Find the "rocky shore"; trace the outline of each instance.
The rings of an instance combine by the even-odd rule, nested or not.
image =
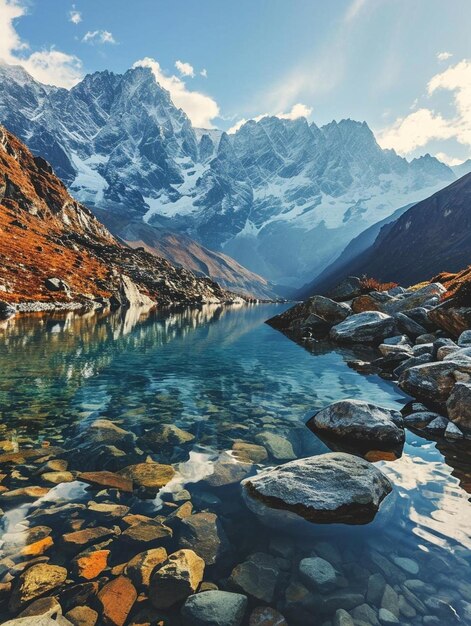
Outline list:
[[[373,290],[362,294],[361,279],[350,276],[327,297],[316,295],[267,322],[296,340],[309,343],[324,338],[341,346],[374,346],[378,351],[373,359],[351,361],[349,365],[361,372],[378,374],[397,383],[402,390],[415,399],[402,410],[407,427],[438,437],[443,437],[454,440],[471,438],[471,303],[461,296],[444,299],[447,290],[441,282],[435,282],[408,289],[396,286],[384,291]]]

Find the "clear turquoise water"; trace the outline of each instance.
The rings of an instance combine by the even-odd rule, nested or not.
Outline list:
[[[303,424],[316,409],[341,398],[359,398],[399,409],[407,400],[396,387],[376,376],[362,376],[346,364],[359,355],[320,344],[310,352],[263,323],[266,319],[282,311],[285,305],[264,305],[239,308],[206,307],[199,311],[157,312],[141,317],[133,311],[111,315],[24,317],[3,322],[0,328],[0,385],[1,439],[32,447],[45,442],[61,445],[67,442],[72,424],[84,430],[95,418],[106,418],[138,435],[158,423],[173,423],[196,436],[191,446],[178,447],[164,459],[180,471],[179,485],[201,496],[212,490],[199,484],[218,454],[231,450],[235,439],[253,442],[261,431],[273,431],[289,440],[298,458],[329,450]],[[295,579],[298,560],[315,552],[319,542],[326,542],[339,551],[346,589],[365,594],[368,575],[380,570],[375,562],[375,554],[410,558],[419,564],[419,574],[407,577],[421,579],[429,585],[427,596],[433,595],[452,605],[467,624],[471,595],[470,555],[471,542],[470,469],[465,456],[454,446],[427,441],[409,432],[403,454],[399,460],[378,462],[396,486],[390,505],[381,510],[372,526],[354,527],[308,525],[294,536],[284,528],[282,519],[276,527],[264,527],[245,507],[238,490],[213,490],[214,508],[225,524],[235,554],[227,565],[229,569],[255,551],[271,552],[270,546],[281,537],[291,554],[280,575],[281,583],[271,604],[290,614],[290,623],[315,623],[316,608],[286,608],[285,588]],[[441,625],[455,622],[448,614],[427,608],[413,617],[401,617],[401,623],[423,624],[424,615],[439,617]],[[69,499],[82,498],[83,492],[63,491]],[[213,575],[221,587],[226,573]],[[470,586],[457,591],[457,581]],[[264,465],[279,463],[271,457]]]

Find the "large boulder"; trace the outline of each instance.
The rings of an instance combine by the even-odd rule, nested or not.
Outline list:
[[[215,590],[212,590],[192,595],[187,599],[181,611],[184,626],[239,626],[242,622],[247,606],[247,597],[241,594]]]
[[[454,386],[447,400],[447,408],[448,416],[451,421],[462,429],[467,431],[471,431],[471,383],[457,382]]]
[[[330,336],[335,342],[348,344],[357,343],[368,343],[375,344],[380,343],[386,338],[397,334],[396,329],[396,324],[394,318],[384,313],[376,311],[372,311],[352,315],[339,324],[333,327],[330,332]]]
[[[412,396],[425,401],[439,404],[443,404],[448,398],[459,376],[463,374],[467,375],[471,375],[471,358],[464,356],[460,359],[454,359],[456,352],[442,361],[428,363],[411,367],[403,372],[400,377],[398,383],[401,388]]]
[[[337,452],[296,460],[263,472],[243,482],[244,490],[249,507],[258,512],[257,504],[262,503],[272,508],[288,510],[312,522],[323,523],[330,523],[334,522],[350,524],[367,523],[373,519],[382,501],[392,491],[392,486],[388,478],[374,465],[356,456]]]
[[[407,291],[401,296],[390,303],[388,307],[389,312],[394,313],[407,311],[427,304],[431,299],[440,297],[446,290],[441,283],[432,283],[415,290]]]
[[[64,567],[42,563],[38,563],[25,570],[18,578],[13,589],[9,603],[9,607],[12,612],[16,611],[33,600],[53,591],[64,583],[67,578],[67,571]]]
[[[336,301],[343,301],[350,300],[360,295],[362,290],[361,287],[361,282],[359,278],[354,276],[351,276],[346,278],[338,285],[330,291],[327,295],[332,299]]]
[[[404,442],[405,435],[402,425],[402,417],[400,413],[360,400],[343,400],[334,403],[319,411],[307,422],[307,426],[315,433],[329,437],[362,443],[379,447],[392,448]]]
[[[304,302],[297,304],[293,307],[268,321],[270,325],[283,330],[299,331],[301,329],[307,329],[317,332],[327,332],[332,325],[342,321],[351,314],[352,310],[347,304],[340,303],[320,295],[315,295]]]

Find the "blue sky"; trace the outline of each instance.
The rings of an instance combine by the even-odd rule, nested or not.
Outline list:
[[[266,114],[284,114],[292,118],[303,113],[319,125],[346,117],[367,121],[382,144],[410,157],[429,151],[452,163],[471,157],[471,47],[470,42],[471,2],[467,0],[253,0],[78,0],[0,0],[0,59],[21,63],[40,80],[69,86],[85,73],[105,69],[122,72],[144,59],[177,102],[197,124],[230,129],[240,121]]]

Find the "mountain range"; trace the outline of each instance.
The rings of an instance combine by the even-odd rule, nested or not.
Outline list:
[[[293,120],[270,117],[245,123],[235,134],[194,128],[186,114],[174,106],[169,93],[157,83],[150,68],[136,67],[121,75],[106,71],[90,74],[70,90],[43,85],[32,78],[22,67],[0,65],[0,121],[27,144],[34,154],[45,156],[75,198],[89,206],[116,236],[168,256],[175,262],[222,277],[229,272],[233,276],[221,284],[267,294],[273,282],[298,287],[320,273],[353,238],[372,225],[391,216],[401,206],[419,201],[457,178],[453,170],[430,155],[408,161],[390,150],[381,149],[367,124],[349,120],[335,121],[320,128],[303,118]],[[191,248],[193,252],[180,254],[178,248]]]

